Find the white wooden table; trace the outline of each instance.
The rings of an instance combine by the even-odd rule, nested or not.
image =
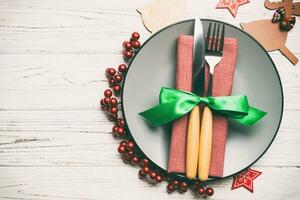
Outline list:
[[[195,199],[190,191],[183,195],[176,193],[170,195],[165,192],[166,183],[153,186],[137,178],[137,169],[123,164],[116,150],[119,141],[113,138],[111,132],[112,124],[99,109],[98,101],[107,85],[104,71],[107,66],[116,66],[122,62],[121,47],[123,40],[128,39],[132,31],[141,32],[142,42],[150,36],[142,24],[140,16],[135,9],[145,5],[150,0],[0,0],[0,199],[24,199],[33,200],[56,199],[143,199]],[[255,192],[253,194],[242,188],[231,191],[232,178],[218,182],[213,185],[215,192],[214,199],[300,199],[300,132],[300,110],[298,105],[300,98],[300,65],[294,66],[278,52],[271,52],[271,56],[279,70],[285,95],[285,104],[282,124],[276,139],[265,155],[253,166],[264,173],[254,181]],[[215,10],[218,0],[187,0],[187,19],[197,15],[204,18],[220,19],[238,26],[239,22],[248,22],[256,19],[271,18],[274,12],[263,8],[263,1],[253,0],[249,3],[240,7],[236,18],[233,18],[227,10]],[[300,22],[297,22],[295,27],[289,34],[287,45],[300,59]]]

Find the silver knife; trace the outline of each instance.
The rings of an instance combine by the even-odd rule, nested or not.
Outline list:
[[[196,176],[198,168],[199,147],[200,141],[200,110],[198,106],[195,106],[191,112],[190,112],[188,125],[187,136],[186,162],[186,177],[193,180]],[[193,71],[194,75],[193,80],[193,92],[197,93],[198,87],[204,88],[204,86],[199,80],[198,82],[199,77],[198,75],[201,71],[204,65],[204,36],[202,24],[201,20],[199,18],[195,18],[194,29],[194,37],[193,60]]]
[[[194,72],[193,81],[197,77],[204,66],[204,57],[205,53],[204,38],[204,31],[202,23],[200,19],[199,18],[195,18],[194,23],[194,38],[193,57],[193,66]]]

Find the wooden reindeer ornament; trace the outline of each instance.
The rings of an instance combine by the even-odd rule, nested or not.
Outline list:
[[[295,19],[294,15],[300,15],[300,2],[293,3],[293,0],[283,0],[280,2],[270,2],[269,0],[265,0],[264,4],[266,8],[272,10],[276,10],[272,20],[268,19],[264,20],[253,21],[248,23],[242,23],[240,24],[243,29],[259,41],[267,51],[280,50],[294,65],[298,63],[298,59],[285,45],[287,39],[288,31],[292,29],[295,23]]]
[[[151,32],[155,32],[165,26],[181,20],[184,18],[186,10],[185,1],[186,0],[154,0],[142,8],[136,10],[141,14],[144,26]]]

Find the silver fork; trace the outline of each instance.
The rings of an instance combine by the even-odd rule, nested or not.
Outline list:
[[[212,141],[212,113],[209,107],[205,106],[203,112],[201,124],[199,148],[198,167],[198,178],[202,181],[206,181],[208,178],[211,159]],[[213,75],[214,68],[220,61],[222,57],[223,53],[224,42],[225,32],[225,27],[222,23],[222,28],[220,23],[214,23],[213,28],[212,35],[211,32],[212,23],[210,23],[208,29],[205,44],[205,58],[210,67],[210,73]],[[210,77],[210,82],[209,84],[211,89],[212,82]],[[221,27],[221,31],[220,28]]]
[[[223,24],[218,23],[214,23],[212,33],[211,32],[212,22],[210,22],[209,25],[206,37],[205,44],[205,58],[210,67],[210,73],[213,75],[214,68],[220,61],[222,57],[223,53],[224,42],[225,32],[225,25]],[[220,29],[221,26],[221,31]]]

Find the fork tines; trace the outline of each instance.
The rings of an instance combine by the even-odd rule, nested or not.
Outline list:
[[[225,27],[224,23],[216,23],[210,22],[208,28],[205,43],[205,47],[206,55],[209,55],[222,56],[223,52],[224,43],[225,31]],[[213,29],[211,33],[211,30],[212,25],[213,23]]]

